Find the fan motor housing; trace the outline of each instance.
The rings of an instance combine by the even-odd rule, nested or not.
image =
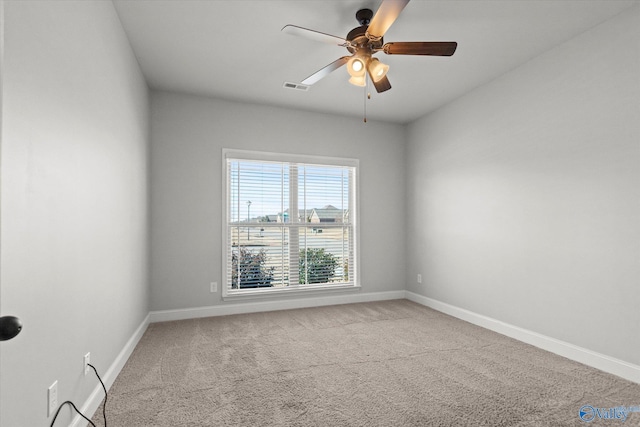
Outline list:
[[[362,49],[369,50],[371,54],[373,51],[382,47],[383,43],[383,38],[373,41],[369,39],[366,35],[368,25],[363,25],[353,29],[347,34],[346,39],[352,44],[346,48],[353,54]]]
[[[350,42],[350,46],[347,47],[350,53],[355,54],[359,52],[366,55],[370,55],[383,46],[383,41],[381,37],[379,40],[370,40],[367,36],[367,29],[374,15],[373,11],[370,9],[361,9],[356,12],[356,19],[360,24],[360,26],[353,29],[347,34],[346,39]]]

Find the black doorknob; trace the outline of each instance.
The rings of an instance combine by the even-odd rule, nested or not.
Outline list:
[[[22,324],[19,318],[12,316],[4,316],[0,318],[0,341],[10,340],[19,334],[22,329]]]

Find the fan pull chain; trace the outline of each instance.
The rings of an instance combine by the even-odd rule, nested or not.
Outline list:
[[[367,89],[365,85],[364,91],[365,95],[364,102],[364,114],[363,112],[364,119],[364,123],[368,122],[367,121],[366,112],[366,97]]]
[[[367,112],[366,108],[367,104],[367,99],[370,99],[370,94],[368,90],[368,79],[366,74],[365,73],[365,77],[364,96],[365,94],[364,101],[364,123],[367,123],[367,116],[366,118]]]

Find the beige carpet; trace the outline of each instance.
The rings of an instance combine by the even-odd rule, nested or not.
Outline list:
[[[151,324],[111,389],[107,406],[108,426],[434,426],[640,426],[640,413],[630,413],[625,421],[596,419],[588,424],[579,418],[579,409],[587,404],[599,409],[640,405],[640,385],[610,375],[478,327],[405,300],[390,301],[219,317]],[[103,425],[101,407],[92,418],[96,425]]]

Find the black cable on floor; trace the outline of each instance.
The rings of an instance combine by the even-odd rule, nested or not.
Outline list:
[[[90,364],[86,364],[93,369],[104,390],[105,394],[104,404],[103,405],[103,409],[104,427],[107,427],[106,411],[106,407],[108,395],[106,387],[94,366]]]
[[[62,408],[65,404],[67,404],[71,405],[76,412],[86,420],[94,427],[96,427],[96,425],[88,418],[77,409],[73,402],[69,401],[65,401],[59,406],[51,423],[50,426],[53,427],[59,413]]]
[[[79,411],[73,402],[69,401],[64,401],[58,408],[49,427],[53,427],[59,413],[63,406],[67,404],[71,405],[72,407],[77,413],[91,424],[91,426],[96,427],[96,426],[92,421]],[[98,373],[96,368],[92,364],[87,364],[87,366],[91,367],[94,371],[103,388],[105,393],[105,397],[103,407],[104,427],[107,427],[106,410],[106,405],[108,396],[106,387]]]

